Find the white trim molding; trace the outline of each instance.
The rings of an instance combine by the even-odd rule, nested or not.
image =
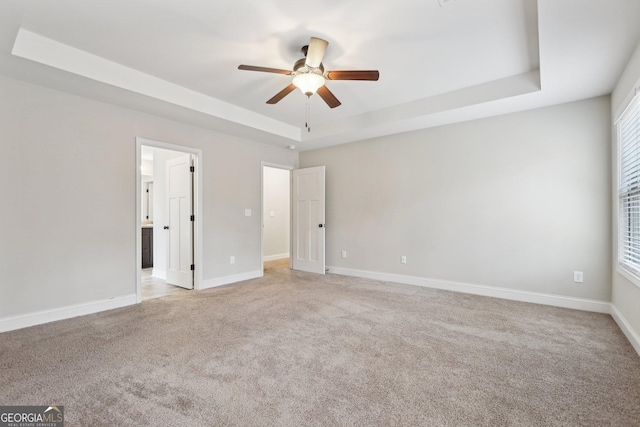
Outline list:
[[[62,70],[109,85],[137,93],[217,118],[257,129],[300,143],[302,133],[300,128],[292,125],[187,88],[106,59],[21,28],[19,28],[11,51],[12,55]]]
[[[137,304],[136,294],[133,294],[124,296],[86,303],[69,306],[55,309],[36,312],[22,315],[0,318],[0,333],[24,328],[37,325],[100,312],[132,305]]]
[[[527,291],[465,283],[419,277],[344,268],[336,267],[328,267],[329,273],[406,284],[478,295],[553,306],[609,314],[611,311],[609,302],[596,300]]]
[[[621,330],[628,340],[638,354],[640,356],[640,336],[633,328],[615,306],[616,305],[611,304],[611,309],[610,313],[612,317]]]
[[[262,269],[254,271],[216,278],[202,281],[199,290],[202,290],[225,285],[239,282],[262,277],[264,275]]]

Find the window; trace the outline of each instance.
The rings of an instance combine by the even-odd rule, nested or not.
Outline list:
[[[619,162],[619,239],[618,262],[624,268],[640,278],[640,97],[637,92],[631,102],[617,122],[617,127]]]

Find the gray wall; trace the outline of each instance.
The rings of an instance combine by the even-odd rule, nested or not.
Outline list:
[[[213,279],[261,270],[261,161],[296,166],[297,153],[214,132],[1,77],[0,85],[0,196],[0,317],[23,315],[134,294],[138,259],[136,253],[136,170],[135,151],[136,137],[202,149],[203,205],[203,280]],[[252,217],[244,217],[244,208],[251,208],[254,213]],[[236,255],[236,264],[229,265],[229,255]]]
[[[608,96],[568,104],[419,131],[302,153],[300,157],[301,167],[327,165],[327,264],[334,267],[380,272],[606,301],[610,300],[611,250],[610,227],[610,100]],[[573,270],[584,271],[584,284],[573,283]],[[400,264],[401,255],[407,256],[407,265]],[[340,257],[341,250],[347,250],[347,260]]]

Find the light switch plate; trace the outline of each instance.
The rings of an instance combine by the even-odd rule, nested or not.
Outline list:
[[[250,217],[252,214],[252,210],[250,209],[245,209],[245,215],[246,217]]]

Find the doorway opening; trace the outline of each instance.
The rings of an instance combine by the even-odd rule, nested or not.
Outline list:
[[[262,218],[261,241],[263,275],[265,271],[265,262],[285,262],[288,257],[288,267],[291,269],[320,274],[326,274],[325,233],[326,228],[325,219],[325,166],[320,166],[297,169],[293,167],[262,162],[262,207],[261,212]],[[270,192],[278,187],[279,197],[287,200],[288,210],[283,203],[279,209],[288,213],[288,225],[284,227],[285,231],[271,233],[269,229],[270,221],[278,216],[277,212],[270,207]],[[282,252],[282,246],[276,246],[276,249],[267,249],[269,234],[276,235],[275,239],[281,242],[288,232],[286,252]],[[277,180],[280,184],[274,184],[268,179],[271,174],[282,174],[281,180]],[[280,265],[274,268],[284,268]]]
[[[198,289],[201,281],[201,273],[197,260],[201,259],[201,228],[199,219],[201,215],[201,175],[198,167],[201,162],[202,150],[138,138],[136,142],[137,163],[136,208],[136,290],[137,302],[192,289]]]
[[[293,167],[262,162],[262,268],[264,274],[265,263],[282,268],[287,267],[291,269],[291,173]]]

